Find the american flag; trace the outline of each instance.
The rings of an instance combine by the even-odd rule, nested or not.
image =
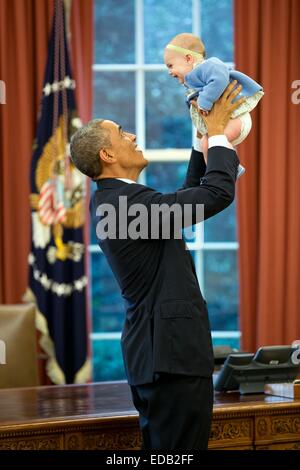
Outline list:
[[[49,180],[44,183],[41,189],[40,194],[38,206],[39,210],[39,215],[41,220],[43,224],[48,225],[52,225],[64,221],[66,216],[66,209],[62,200],[57,200],[57,194],[55,182]]]
[[[57,384],[86,382],[90,377],[90,361],[88,355],[87,311],[85,261],[85,252],[83,228],[84,224],[84,178],[72,164],[68,153],[70,136],[81,125],[76,110],[74,91],[75,85],[71,70],[65,28],[63,0],[55,0],[55,8],[52,32],[49,43],[48,56],[43,85],[36,136],[34,143],[30,177],[31,191],[30,197],[32,225],[32,237],[31,250],[28,257],[29,265],[29,282],[28,297],[37,304],[37,326],[41,333],[40,347],[48,354],[47,372],[52,381]]]

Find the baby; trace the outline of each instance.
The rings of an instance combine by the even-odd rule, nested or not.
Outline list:
[[[201,139],[201,147],[206,161],[207,159],[208,142],[206,125],[201,115],[206,116],[212,108],[215,101],[217,101],[231,81],[236,80],[242,87],[241,93],[237,96],[236,100],[243,96],[245,100],[233,113],[230,121],[227,125],[224,132],[228,140],[234,146],[242,142],[250,132],[252,124],[250,112],[258,103],[264,93],[261,86],[247,75],[235,70],[228,70],[227,66],[215,56],[205,60],[205,48],[201,40],[195,35],[188,33],[183,33],[175,36],[165,48],[165,63],[169,70],[169,74],[175,78],[186,87],[186,97],[192,121],[197,130],[197,137]],[[240,164],[238,176],[244,173],[245,169]],[[195,105],[195,99],[197,99],[197,105]]]

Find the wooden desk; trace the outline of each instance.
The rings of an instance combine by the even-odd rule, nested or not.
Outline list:
[[[101,449],[118,450],[125,449],[132,450],[140,448],[140,437],[137,414],[131,402],[129,386],[123,382],[112,382],[95,384],[9,389],[0,390],[0,450],[49,449],[82,449],[86,450]],[[300,400],[260,395],[241,396],[235,393],[230,395],[216,394],[212,427],[209,449],[300,449]]]

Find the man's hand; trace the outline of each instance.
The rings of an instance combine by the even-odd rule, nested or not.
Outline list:
[[[242,104],[245,100],[245,98],[241,98],[234,103],[232,102],[236,96],[240,93],[242,88],[241,85],[235,88],[237,81],[233,81],[225,90],[219,100],[215,102],[213,107],[207,116],[203,115],[199,109],[196,102],[190,102],[198,111],[202,117],[207,127],[209,137],[215,135],[224,134],[224,130],[226,126],[230,119],[232,112]]]

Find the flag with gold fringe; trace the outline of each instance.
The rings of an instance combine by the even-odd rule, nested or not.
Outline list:
[[[76,111],[74,91],[75,82],[72,76],[66,34],[64,5],[62,0],[55,0],[55,7],[52,31],[49,43],[48,55],[38,119],[36,138],[34,142],[30,179],[31,192],[30,197],[32,232],[31,251],[29,255],[29,287],[26,298],[34,301],[37,306],[37,328],[41,332],[40,345],[48,355],[47,374],[55,384],[86,382],[90,377],[90,363],[88,355],[86,287],[87,279],[85,272],[85,252],[83,231],[84,217],[84,178],[72,164],[69,155],[69,141],[71,136],[81,124]]]

